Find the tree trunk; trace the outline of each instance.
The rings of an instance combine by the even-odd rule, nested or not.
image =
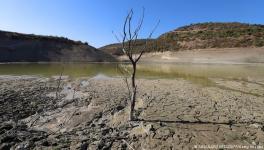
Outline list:
[[[136,97],[136,93],[137,91],[135,82],[136,68],[136,63],[132,63],[133,67],[133,72],[131,77],[132,89],[131,98],[130,113],[130,121],[133,121],[135,119],[133,115],[135,104]]]

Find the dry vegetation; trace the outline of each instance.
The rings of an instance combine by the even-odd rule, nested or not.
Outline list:
[[[164,34],[159,37],[148,42],[148,47],[147,52],[153,52],[174,51],[195,49],[216,48],[223,48],[246,47],[260,47],[264,46],[264,25],[255,25],[239,23],[197,23],[199,24],[194,24],[187,26],[185,26]],[[114,55],[121,55],[121,44],[113,44],[111,45],[105,46],[99,49],[109,52]],[[138,45],[141,45],[140,39]]]

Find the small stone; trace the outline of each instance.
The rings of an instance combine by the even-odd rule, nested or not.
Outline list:
[[[0,149],[3,150],[9,150],[12,146],[12,144],[8,143],[4,143],[0,145]]]
[[[103,136],[109,133],[111,129],[109,128],[105,129],[104,130],[103,128],[102,133]]]
[[[171,129],[165,129],[167,128],[163,129],[162,128],[158,130],[157,130],[155,135],[154,138],[159,139],[164,139],[162,140],[166,139],[165,140],[170,136],[173,135],[173,132],[169,130]]]
[[[254,123],[256,124],[251,124],[250,127],[257,128],[257,129],[260,128],[260,130],[263,126],[260,124]]]
[[[85,142],[86,143],[82,143],[82,145],[80,147],[81,150],[87,150],[88,146],[89,145]]]
[[[50,143],[48,141],[44,141],[42,144],[42,146],[50,146]]]

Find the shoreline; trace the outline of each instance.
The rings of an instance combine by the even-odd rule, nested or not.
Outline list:
[[[170,63],[189,63],[200,64],[198,63],[205,64],[241,64],[260,63],[260,64],[264,63],[264,47],[260,47],[262,48],[220,48],[202,49],[186,50],[173,52],[173,51],[145,53],[140,61],[141,62],[149,62]],[[127,61],[127,58],[124,56],[119,56],[118,59],[122,61]]]
[[[243,48],[216,48],[202,49],[184,50],[180,51],[150,52],[145,53],[139,63],[174,63],[205,64],[264,64],[264,47],[249,47]],[[129,63],[129,60],[124,56],[117,56],[118,61],[112,62],[95,62],[87,61],[75,62],[77,61],[71,62],[0,62],[0,66],[2,64],[105,64],[114,63],[112,64],[120,63]],[[259,60],[253,60],[257,58]]]

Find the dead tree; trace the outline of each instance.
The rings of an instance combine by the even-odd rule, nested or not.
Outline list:
[[[121,36],[122,40],[120,40],[116,34],[114,34],[117,40],[121,43],[122,43],[122,49],[123,53],[127,56],[132,66],[131,79],[130,88],[128,84],[127,85],[130,95],[130,112],[129,117],[130,121],[136,120],[135,119],[133,115],[135,105],[137,90],[137,86],[135,82],[137,66],[138,61],[140,60],[145,51],[147,47],[147,42],[150,40],[160,21],[158,21],[158,22],[150,33],[147,38],[140,40],[145,40],[143,45],[142,46],[138,46],[137,44],[140,31],[141,31],[144,18],[145,9],[143,7],[142,15],[137,25],[133,31],[132,26],[132,21],[133,15],[134,13],[132,9],[129,11],[125,19],[123,27],[123,33],[119,35]]]

